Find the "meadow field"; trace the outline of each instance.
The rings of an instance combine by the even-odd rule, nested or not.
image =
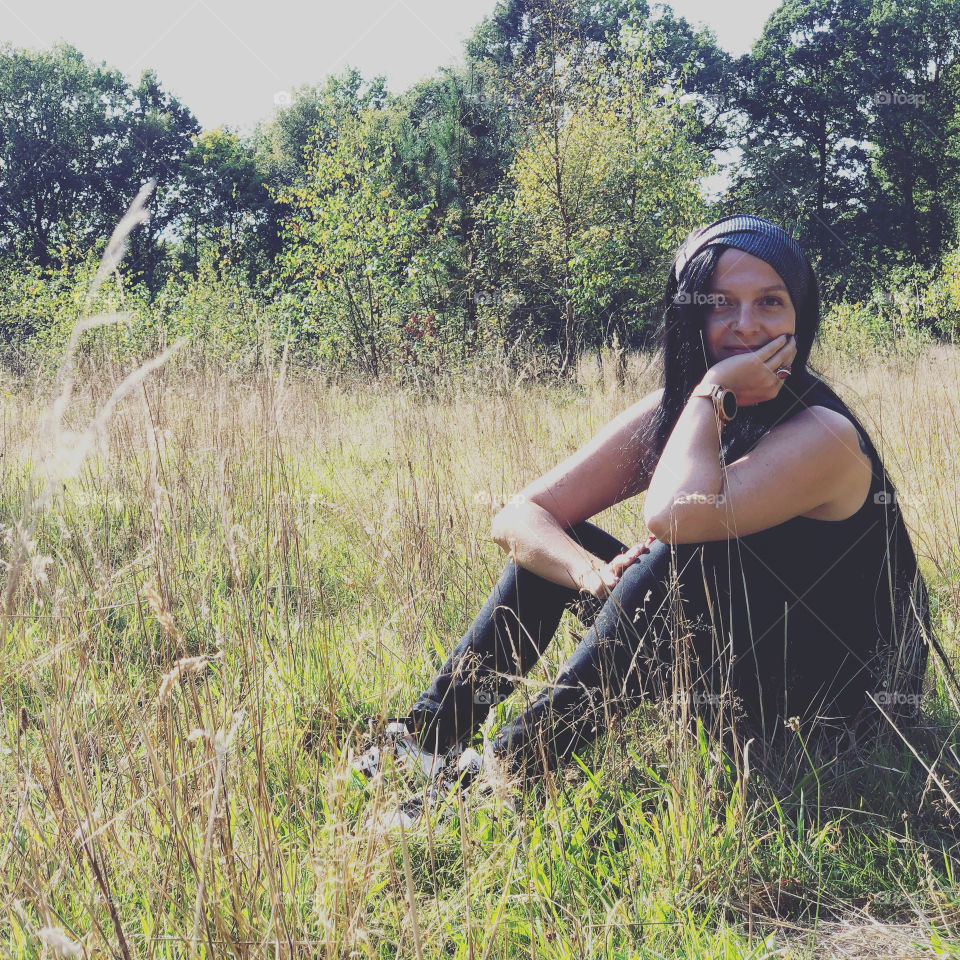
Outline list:
[[[490,520],[511,494],[562,459],[657,382],[652,357],[631,354],[623,385],[609,363],[586,359],[566,382],[494,368],[449,376],[422,390],[383,381],[336,379],[288,365],[271,352],[241,376],[187,346],[114,403],[112,391],[132,369],[82,352],[66,386],[5,375],[0,384],[3,605],[0,635],[0,956],[421,958],[960,957],[960,749],[958,692],[932,650],[920,727],[901,750],[861,750],[786,784],[731,767],[701,738],[680,733],[660,704],[642,709],[574,764],[522,796],[470,790],[409,831],[381,834],[364,827],[367,817],[411,788],[395,770],[368,783],[346,765],[364,740],[363,717],[403,713],[471,622],[506,560],[490,536]],[[960,347],[944,344],[849,356],[819,349],[812,361],[869,427],[900,493],[931,595],[939,638],[955,669],[960,637]],[[631,545],[644,537],[642,494],[592,519]],[[569,612],[530,684],[548,683],[584,630]],[[497,707],[484,735],[521,708],[516,695]]]

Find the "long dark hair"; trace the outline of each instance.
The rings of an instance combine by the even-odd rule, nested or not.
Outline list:
[[[731,247],[719,244],[708,246],[692,258],[679,285],[671,268],[663,297],[663,322],[659,330],[657,347],[663,363],[664,393],[652,424],[654,449],[659,457],[694,387],[700,382],[710,365],[703,333],[712,276],[722,253]],[[769,401],[740,409],[735,419],[723,428],[721,453],[726,464],[739,459],[772,427],[790,418],[803,407],[823,402],[819,386],[828,391],[839,404],[843,403],[806,365],[820,325],[820,303],[819,288],[814,271],[809,265],[808,292],[803,304],[794,304],[796,315],[796,358],[791,362],[792,372],[775,398]]]
[[[883,496],[875,496],[869,507],[885,512],[889,562],[887,582],[878,584],[878,626],[887,613],[885,632],[889,636],[894,623],[902,648],[894,655],[897,688],[918,695],[927,659],[927,638],[942,652],[931,631],[927,589],[919,568],[895,487],[866,428],[818,372],[809,368],[809,357],[821,324],[821,306],[818,279],[808,260],[808,290],[802,303],[796,304],[796,356],[791,362],[791,373],[774,399],[739,409],[735,419],[725,426],[721,437],[721,463],[730,464],[749,452],[767,431],[809,406],[818,405],[840,412],[857,426],[867,448]],[[712,276],[722,253],[731,247],[722,243],[706,247],[690,260],[678,285],[674,269],[670,270],[663,297],[663,321],[657,338],[657,352],[663,365],[663,395],[643,438],[658,461],[691,392],[711,366],[703,333]],[[911,711],[896,711],[901,718]]]

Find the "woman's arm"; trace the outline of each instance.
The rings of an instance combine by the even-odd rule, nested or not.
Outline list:
[[[870,468],[860,451],[856,427],[840,413],[821,407],[809,407],[765,434],[751,451],[720,471],[716,416],[709,399],[691,398],[678,421],[695,445],[691,448],[671,447],[672,434],[652,480],[645,505],[644,520],[651,532],[668,543],[693,543],[742,537],[777,525],[829,503],[849,501],[855,491],[863,491]],[[723,483],[715,482],[719,472]]]
[[[501,521],[493,530],[493,539],[509,552],[509,558],[522,567],[554,583],[579,590],[584,588],[585,578],[594,570],[603,565],[604,561],[574,541],[549,512],[535,503],[516,504],[508,523]]]
[[[572,527],[617,503],[647,489],[653,471],[651,444],[646,436],[651,419],[660,402],[663,390],[659,388],[625,410],[607,424],[589,441],[568,458],[521,490],[494,520],[494,527],[500,519],[508,519],[514,505],[532,502],[547,510],[562,527]]]
[[[844,415],[821,407],[809,407],[767,432],[747,455],[721,469],[719,427],[713,404],[708,398],[689,396],[653,474],[644,508],[644,521],[655,536],[670,543],[691,543],[738,538],[769,528],[829,504],[845,504],[861,486],[869,466],[859,452],[858,431]],[[708,369],[700,383],[723,385],[756,403],[772,399],[784,385],[775,375],[776,366],[796,353],[791,336],[784,334],[753,351],[722,359]]]
[[[644,521],[652,532],[665,540],[663,529],[679,525],[683,505],[692,498],[703,504],[716,505],[718,497],[722,499],[723,478],[720,463],[720,429],[712,399],[708,397],[690,397],[682,411],[668,439],[650,482],[644,505]]]
[[[652,417],[660,402],[663,390],[659,389],[647,395],[612,420],[586,444],[552,470],[523,488],[493,520],[491,535],[519,564],[553,582],[580,588],[582,576],[604,563],[567,536],[564,530],[647,488],[652,472],[651,439],[647,436]]]

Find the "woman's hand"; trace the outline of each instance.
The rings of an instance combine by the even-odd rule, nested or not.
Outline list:
[[[641,555],[649,552],[649,546],[656,538],[651,535],[645,543],[636,545],[629,550],[613,558],[610,562],[598,567],[589,568],[581,577],[580,591],[588,593],[601,599],[605,599],[617,584],[624,570],[632,564]]]
[[[710,367],[701,381],[720,385],[733,391],[739,406],[747,406],[767,401],[777,396],[785,381],[776,376],[775,371],[782,365],[790,366],[797,353],[794,335],[781,335],[755,351],[748,351],[727,357]]]

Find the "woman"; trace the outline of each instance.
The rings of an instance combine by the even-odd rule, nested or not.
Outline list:
[[[661,344],[665,385],[621,413],[582,449],[521,491],[494,521],[493,536],[511,556],[486,603],[439,673],[387,741],[392,750],[433,775],[537,661],[569,607],[590,629],[549,689],[542,691],[489,745],[490,755],[510,771],[539,773],[584,749],[610,722],[648,697],[684,695],[691,711],[728,733],[734,724],[766,745],[783,738],[785,729],[828,736],[847,730],[877,730],[885,712],[895,723],[916,714],[930,631],[927,594],[892,484],[865,429],[838,396],[806,367],[821,317],[817,279],[798,242],[774,223],[757,216],[729,216],[691,233],[676,255],[666,286]],[[630,549],[587,518],[645,490],[644,521],[654,536]],[[370,771],[384,752],[373,749],[356,764]]]

